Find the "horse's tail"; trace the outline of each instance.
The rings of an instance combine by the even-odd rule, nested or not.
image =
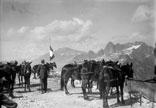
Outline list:
[[[60,86],[61,88],[59,89],[63,90],[64,86],[64,80],[63,73],[64,75],[64,70],[63,67],[61,73]]]

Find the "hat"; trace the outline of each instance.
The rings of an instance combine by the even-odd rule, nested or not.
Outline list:
[[[45,63],[45,62],[44,58],[42,61],[41,59],[41,63]]]

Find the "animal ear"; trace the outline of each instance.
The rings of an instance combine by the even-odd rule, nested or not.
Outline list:
[[[118,64],[119,60],[118,62],[117,60],[115,64]]]
[[[132,67],[133,65],[132,61],[130,66]]]
[[[7,62],[8,65],[12,64],[8,62]]]

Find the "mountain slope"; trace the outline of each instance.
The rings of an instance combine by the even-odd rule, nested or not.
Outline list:
[[[63,65],[64,65],[71,62],[74,57],[80,55],[81,54],[85,54],[85,52],[75,50],[65,47],[66,48],[61,48],[55,51],[54,52],[55,57],[51,62],[55,61],[57,65],[57,66],[59,68],[55,69],[60,71]],[[46,54],[45,54],[38,58],[34,59],[32,65],[39,64],[43,58],[46,62],[50,62],[49,58],[50,60],[49,53],[48,53]]]
[[[100,60],[105,59],[106,61],[109,60],[117,61],[117,59],[120,63],[125,64],[128,62],[133,62],[134,73],[136,78],[144,80],[145,79],[149,79],[153,77],[154,75],[154,57],[153,52],[154,48],[142,42],[134,42],[122,44],[114,44],[111,42],[109,42],[104,49],[98,50],[100,51],[96,53],[92,51],[89,51],[88,53],[71,49],[69,48],[62,48],[55,51],[54,50],[55,57],[52,61],[52,62],[55,61],[57,65],[57,71],[60,71],[63,65],[67,64],[68,63],[73,63],[74,61],[79,62],[83,62],[84,58],[85,59],[92,60],[90,59]],[[38,58],[33,61],[33,64],[37,64],[40,63],[41,59],[45,59],[48,63],[49,61],[49,53],[46,54]]]

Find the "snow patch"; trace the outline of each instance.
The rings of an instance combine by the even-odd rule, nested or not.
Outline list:
[[[137,49],[142,45],[132,45],[132,46],[122,51],[129,55],[131,54],[133,49]]]
[[[131,50],[139,48],[141,45],[134,45],[128,48],[127,49],[127,50]]]

